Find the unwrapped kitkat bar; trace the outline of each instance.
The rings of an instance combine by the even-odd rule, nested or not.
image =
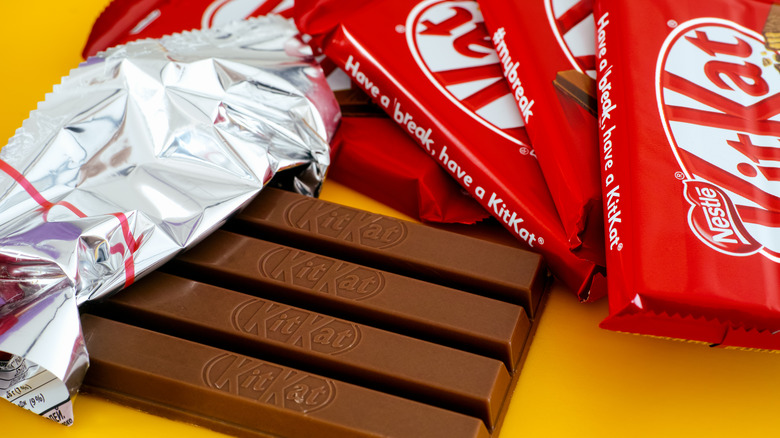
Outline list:
[[[525,131],[523,117],[515,105],[481,16],[478,4],[473,1],[434,0],[374,1],[298,0],[295,6],[294,18],[301,31],[312,36],[311,45],[320,48],[327,57],[347,73],[435,160],[516,237],[529,248],[544,255],[553,272],[584,300],[597,298],[605,292],[599,267],[593,262],[577,258],[569,251],[569,244]]]
[[[596,4],[597,53],[599,99],[604,109],[599,118],[609,277],[610,315],[601,325],[616,330],[699,341],[724,346],[779,349],[780,343],[780,222],[780,79],[778,48],[772,44],[778,33],[780,5],[769,1],[745,0],[632,2],[603,0]]]
[[[548,272],[537,254],[267,187],[244,212],[197,245],[119,294],[84,307],[82,319],[91,366],[82,390],[151,412],[243,437],[460,437],[485,438],[498,436],[540,315]],[[491,297],[523,302],[525,307]],[[466,291],[470,288],[488,297]]]

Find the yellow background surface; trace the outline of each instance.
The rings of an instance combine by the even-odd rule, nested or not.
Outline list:
[[[780,354],[717,349],[700,345],[610,332],[597,328],[598,323],[607,313],[607,301],[587,305],[579,304],[571,294],[562,290],[554,290],[549,301],[512,400],[501,437],[759,437],[780,435]],[[6,141],[58,80],[81,61],[80,53],[93,22],[109,0],[33,0],[24,2],[3,0],[0,42],[0,146]],[[191,437],[220,436],[207,430],[163,419],[80,394],[75,401],[75,425],[66,428],[38,417],[8,403],[0,403],[0,429],[4,436],[88,437],[186,436]],[[323,198],[385,213],[396,213],[335,183],[327,182]]]

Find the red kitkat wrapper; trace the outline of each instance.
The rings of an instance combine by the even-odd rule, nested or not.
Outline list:
[[[398,210],[407,215],[427,222],[473,224],[489,216],[486,210],[470,196],[407,135],[390,119],[383,115],[379,117],[342,117],[341,124],[332,142],[336,154],[329,171],[328,177]],[[399,192],[407,195],[398,196]]]
[[[157,38],[174,33],[196,29],[209,28],[232,21],[265,15],[272,13],[284,16],[291,16],[293,0],[113,0],[97,20],[94,25],[83,52],[85,58],[111,47],[144,38]]]
[[[605,293],[597,265],[573,255],[524,129],[521,115],[502,76],[501,67],[475,1],[435,0],[379,0],[368,2],[361,0],[297,0],[295,6],[294,20],[302,32],[312,36],[311,44],[319,49],[340,68],[346,71],[417,143],[515,236],[529,248],[543,254],[554,273],[575,291],[581,299],[595,299]],[[600,277],[591,285],[594,275]]]
[[[700,341],[716,345],[780,349],[780,290],[780,98],[780,4],[755,0],[672,0],[649,2],[602,0],[595,5],[602,173],[606,225],[610,315],[601,325],[608,329]]]
[[[493,42],[496,47],[504,76],[512,88],[514,99],[524,117],[526,127],[573,253],[604,266],[604,239],[596,115],[594,21],[592,11],[593,0],[511,0],[480,0],[480,5]]]

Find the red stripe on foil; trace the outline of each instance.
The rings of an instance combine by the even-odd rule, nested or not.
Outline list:
[[[7,174],[19,184],[39,205],[48,210],[54,205],[43,197],[22,174],[3,160],[0,160],[0,169]]]
[[[23,188],[44,210],[44,221],[49,210],[55,206],[59,205],[68,209],[82,219],[88,216],[68,201],[63,201],[52,203],[43,197],[43,196],[20,172],[0,158],[0,169],[7,174]],[[140,240],[135,239],[130,229],[126,216],[121,213],[115,213],[112,215],[119,220],[129,255],[124,261],[125,267],[125,288],[134,282],[135,276],[134,258],[133,255],[140,244]],[[111,248],[112,253],[119,252],[124,253],[124,249],[116,246]]]
[[[43,195],[19,172],[5,161],[0,160],[0,169],[7,174],[23,188],[46,212],[57,205],[65,207],[81,218],[87,217],[86,215],[76,207],[70,203],[65,201],[61,201],[57,203],[52,203],[43,197]]]
[[[135,239],[131,231],[126,215],[122,213],[112,213],[119,220],[126,246],[127,246],[128,256],[125,260],[125,275],[126,279],[125,283],[125,287],[129,286],[133,283],[135,278],[134,257],[134,253],[140,244],[140,240]]]

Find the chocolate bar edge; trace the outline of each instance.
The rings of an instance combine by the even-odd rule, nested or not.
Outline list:
[[[547,265],[539,254],[495,242],[482,240],[457,233],[368,212],[355,208],[279,190],[263,190],[255,201],[251,203],[228,224],[226,229],[253,237],[257,237],[312,252],[323,253],[356,263],[388,271],[489,297],[522,305],[529,317],[533,318],[539,299],[539,293],[544,287]],[[323,209],[324,213],[335,214],[334,209],[343,210],[343,214],[366,215],[383,218],[398,224],[406,230],[405,237],[382,248],[353,244],[345,240],[346,234],[342,232],[339,237],[328,236],[317,230],[312,230],[312,218],[309,213],[314,209]],[[436,236],[448,245],[457,240],[465,246],[474,245],[484,252],[489,248],[517,261],[517,265],[510,268],[513,272],[492,267],[492,276],[480,278],[472,272],[474,260],[458,260],[459,266],[440,263],[435,257],[443,255],[428,248],[424,255],[412,245],[414,238],[423,234]],[[296,209],[306,211],[305,226],[293,226],[291,217],[298,213]],[[522,271],[522,264],[535,266],[534,271],[526,270],[524,279],[502,278]],[[403,250],[407,258],[401,258],[396,254]],[[497,254],[496,263],[501,260]]]
[[[595,81],[588,76],[576,70],[567,70],[558,72],[553,83],[554,87],[562,94],[573,100],[579,105],[595,117],[597,116],[597,99],[595,91],[596,87]]]
[[[85,392],[101,393],[104,397],[117,395],[137,408],[149,411],[162,406],[167,414],[174,413],[177,418],[209,427],[224,428],[224,423],[236,424],[248,430],[262,429],[260,433],[285,436],[309,436],[305,428],[316,427],[319,435],[331,437],[352,436],[373,436],[378,433],[401,437],[411,433],[436,432],[436,436],[448,436],[456,430],[459,436],[489,436],[484,423],[479,418],[444,409],[278,364],[91,315],[82,317],[88,342],[95,351],[94,369],[85,382]],[[116,349],[113,344],[118,340],[125,342],[125,349]],[[315,404],[308,402],[316,395]]]
[[[338,318],[311,310],[280,304],[264,297],[258,298],[215,286],[163,273],[153,273],[128,290],[97,305],[87,306],[86,313],[174,337],[257,358],[288,365],[301,370],[344,381],[482,419],[489,428],[493,428],[501,410],[501,402],[507,393],[512,373],[499,358],[481,355]],[[363,352],[349,359],[353,348],[331,354],[321,353],[262,335],[238,330],[236,309],[246,309],[246,303],[262,303],[260,309],[252,306],[250,313],[259,312],[263,309],[280,308],[287,314],[300,312],[315,316],[311,320],[340,322],[355,328],[359,342],[351,346]],[[481,376],[488,376],[487,372],[496,372],[489,386],[484,378],[462,383],[469,375],[441,378],[435,374],[417,372],[409,364],[425,365],[424,357],[433,361],[446,359],[453,366],[458,364],[482,371]],[[367,354],[371,351],[384,350],[381,345],[367,343],[371,339],[384,339],[394,346],[403,345],[422,355],[402,364],[381,361],[382,353]],[[232,304],[222,311],[206,314],[201,306],[187,306],[194,300],[205,302],[210,295],[222,302]],[[523,333],[523,342],[527,338],[530,327],[526,318],[515,327]],[[163,295],[167,287],[185,291],[180,295],[171,293]],[[220,316],[214,320],[208,320],[211,314]],[[244,303],[235,308],[231,306],[237,302]],[[402,356],[402,351],[391,350]]]

